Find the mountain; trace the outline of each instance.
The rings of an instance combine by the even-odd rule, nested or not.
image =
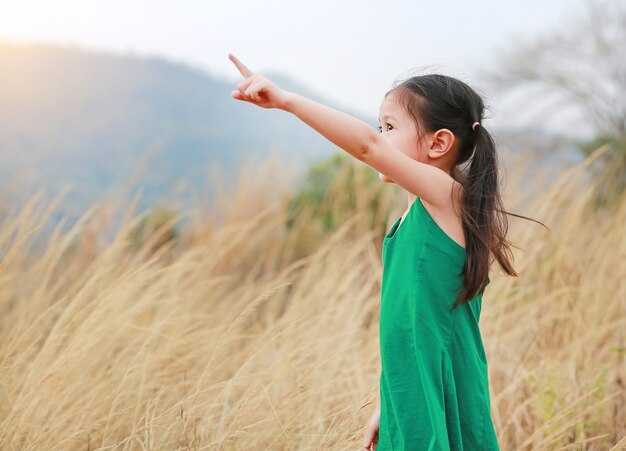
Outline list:
[[[51,198],[67,182],[76,187],[59,209],[74,219],[112,187],[129,181],[136,165],[141,165],[142,157],[148,160],[137,184],[143,186],[142,208],[150,206],[158,199],[171,196],[178,180],[186,180],[188,186],[208,188],[210,175],[217,171],[227,179],[242,158],[249,156],[262,158],[272,151],[285,154],[303,166],[338,150],[334,145],[291,115],[281,110],[264,110],[250,104],[232,99],[233,82],[221,80],[197,68],[156,57],[141,57],[42,44],[21,45],[0,42],[0,151],[2,155],[0,175],[5,184],[11,182],[27,195],[38,187],[44,187]],[[285,89],[294,91],[328,104],[332,103],[280,74],[265,74]],[[180,196],[176,202],[185,202]]]

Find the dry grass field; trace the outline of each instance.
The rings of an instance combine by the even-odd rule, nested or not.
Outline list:
[[[353,210],[328,232],[321,229],[315,211],[302,210],[286,228],[288,188],[280,186],[282,168],[270,161],[253,171],[245,169],[236,190],[223,192],[203,214],[186,213],[192,218],[190,231],[174,239],[164,239],[176,216],[137,246],[130,246],[130,231],[141,219],[129,204],[128,217],[113,242],[104,244],[99,235],[107,216],[103,205],[95,205],[71,231],[53,234],[41,256],[31,256],[29,245],[60,200],[34,196],[29,204],[3,218],[0,234],[0,450],[360,450],[364,428],[374,406],[380,367],[378,351],[378,319],[381,271],[381,241],[388,227],[406,209],[406,198],[395,186],[382,184],[374,191],[362,176],[368,168],[356,161],[347,191],[337,182],[321,201],[338,213],[350,199]],[[518,188],[529,175],[522,172],[523,161],[510,166],[504,196],[507,211],[532,216],[551,229],[511,216],[509,237],[520,249],[514,249],[517,278],[505,276],[497,266],[492,268],[491,283],[484,296],[480,322],[489,366],[493,418],[502,450],[626,450],[626,194],[610,209],[593,209],[594,182],[585,171],[600,150],[580,165],[566,170],[557,180],[542,180],[534,173],[531,188]],[[372,221],[371,205],[374,199],[378,207]]]

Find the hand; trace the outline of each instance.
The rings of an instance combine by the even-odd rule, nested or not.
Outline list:
[[[237,90],[231,91],[231,96],[236,99],[249,102],[264,108],[279,108],[284,109],[287,99],[287,92],[281,89],[264,76],[255,74],[233,55],[229,53],[229,58],[235,65],[245,79],[237,85]]]
[[[375,451],[378,443],[378,438],[380,415],[380,407],[377,407],[374,413],[370,419],[367,424],[366,429],[364,444],[364,450]]]

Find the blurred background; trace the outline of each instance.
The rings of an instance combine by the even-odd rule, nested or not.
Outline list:
[[[549,233],[532,223],[514,219],[511,228],[520,275],[517,279],[494,274],[480,321],[491,366],[492,410],[502,449],[626,449],[624,370],[626,219],[626,1],[618,0],[390,2],[196,1],[141,0],[75,1],[0,0],[0,383],[0,448],[16,449],[358,449],[377,389],[377,331],[381,238],[407,205],[398,187],[381,183],[374,172],[283,111],[262,109],[229,96],[241,77],[227,56],[229,52],[279,85],[354,115],[377,128],[379,102],[395,80],[414,74],[440,72],[465,80],[485,98],[489,114],[482,123],[494,136],[499,149],[506,210],[535,217],[552,228]]]
[[[624,2],[592,2],[556,0],[514,3],[491,0],[426,4],[394,1],[385,4],[323,1],[304,5],[286,1],[263,3],[236,1],[226,4],[210,1],[60,1],[55,3],[0,1],[0,148],[3,152],[0,173],[6,202],[22,202],[39,187],[52,195],[68,184],[71,188],[54,215],[66,214],[71,225],[92,202],[102,199],[142,188],[139,209],[151,207],[159,200],[185,208],[213,199],[215,174],[221,174],[227,184],[243,159],[263,158],[273,152],[285,156],[294,172],[341,151],[284,111],[262,111],[231,99],[229,94],[241,77],[226,56],[232,51],[252,69],[267,76],[286,89],[293,90],[360,117],[376,127],[380,99],[396,79],[414,73],[438,71],[461,78],[482,92],[491,110],[484,125],[494,131],[505,157],[517,152],[540,152],[545,166],[557,171],[580,160],[584,143],[603,136],[624,135],[625,102],[620,98],[624,88],[623,17],[615,13]]]

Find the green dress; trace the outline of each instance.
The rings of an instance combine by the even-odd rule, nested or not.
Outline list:
[[[482,293],[452,312],[447,309],[454,301],[462,283],[462,271],[466,256],[465,248],[458,244],[441,229],[417,197],[400,225],[401,217],[395,222],[383,240],[382,251],[383,266],[380,315],[380,351],[381,355],[379,440],[376,451],[441,450],[487,451],[500,450],[490,414],[490,405],[487,363],[479,328]]]

